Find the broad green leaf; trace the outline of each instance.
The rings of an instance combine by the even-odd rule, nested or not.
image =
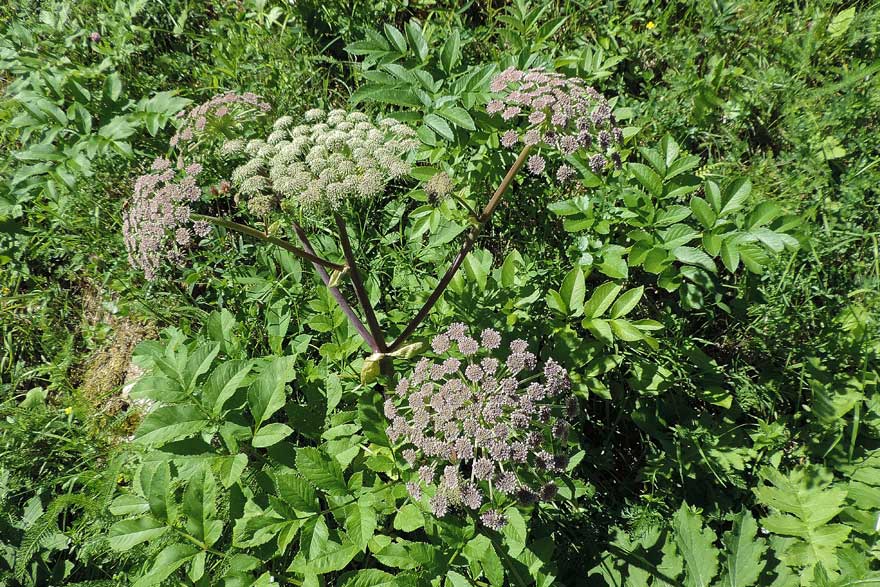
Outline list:
[[[361,569],[353,576],[342,583],[342,587],[395,587],[399,585],[394,576],[384,571],[376,569]]]
[[[615,337],[626,342],[633,342],[641,340],[645,338],[645,335],[629,321],[622,319],[615,319],[608,321]]]
[[[126,551],[140,543],[158,538],[168,530],[167,526],[151,517],[142,517],[140,518],[123,520],[115,523],[110,529],[108,534],[109,538],[109,544],[112,549],[118,552]]]
[[[393,522],[393,528],[406,532],[412,532],[424,526],[425,520],[423,513],[415,504],[407,504],[398,510]]]
[[[716,219],[716,215],[709,204],[704,199],[697,196],[693,196],[690,201],[690,207],[698,221],[707,229],[711,228],[714,226]]]
[[[174,497],[171,488],[171,476],[169,462],[159,462],[155,463],[147,462],[142,465],[139,476],[141,487],[148,501],[150,511],[156,519],[164,521],[173,520],[176,515]]]
[[[585,286],[585,279],[580,267],[576,266],[565,276],[559,293],[563,302],[565,303],[565,310],[571,315],[576,316],[580,314],[583,308],[585,295],[586,291]]]
[[[827,30],[830,38],[836,38],[846,33],[854,19],[856,12],[856,8],[852,6],[836,14],[829,24]]]
[[[275,476],[276,485],[279,497],[296,509],[305,512],[319,512],[319,507],[315,490],[307,480],[292,473],[282,473]]]
[[[445,587],[472,587],[473,584],[466,578],[458,572],[451,570],[449,570],[446,575]]]
[[[708,180],[705,185],[705,193],[707,201],[711,204],[712,208],[716,214],[720,214],[723,206],[721,191],[720,187],[714,181]]]
[[[386,23],[384,26],[386,36],[398,52],[403,54],[407,53],[408,48],[407,43],[402,33],[394,26]]]
[[[410,20],[405,25],[405,32],[410,44],[415,50],[420,61],[424,62],[427,58],[428,54],[428,45],[425,39],[420,26],[416,21]]]
[[[271,423],[259,429],[254,435],[252,441],[252,445],[256,448],[265,448],[276,444],[294,432],[292,428],[282,423]]]
[[[608,344],[612,343],[614,339],[609,321],[596,318],[591,319],[587,318],[582,321],[582,326],[587,329],[599,340]]]
[[[249,386],[247,394],[249,407],[257,426],[261,424],[284,405],[286,401],[285,390],[286,383],[294,379],[295,375],[290,357],[281,357],[273,360],[263,371],[255,381]]]
[[[696,265],[704,268],[712,272],[717,272],[717,268],[712,258],[703,251],[697,248],[688,246],[680,246],[671,251],[676,259],[683,263],[691,265]]]
[[[316,486],[332,495],[344,495],[348,494],[348,488],[344,480],[339,464],[316,448],[311,447],[297,448],[296,461],[297,468],[303,476]]]
[[[526,545],[527,533],[526,521],[516,507],[509,507],[504,513],[507,519],[507,523],[502,529],[502,533],[505,538],[505,543],[509,550],[510,556],[517,557],[522,552]]]
[[[652,195],[659,198],[663,193],[663,185],[662,178],[656,172],[646,165],[638,163],[629,163],[628,165],[633,175],[644,188]]]
[[[365,550],[367,544],[375,532],[377,525],[377,520],[376,513],[371,504],[362,497],[359,501],[348,508],[345,523],[346,532],[348,536],[352,541],[361,550]]]
[[[685,561],[686,577],[684,583],[686,587],[709,587],[718,571],[718,552],[713,544],[716,538],[714,532],[709,528],[704,528],[700,516],[692,511],[684,502],[674,516],[672,522],[676,544]]]
[[[459,32],[456,28],[453,28],[451,33],[444,44],[441,51],[440,58],[440,62],[445,72],[449,73],[457,66],[461,58],[461,44]]]
[[[192,535],[198,538],[208,547],[212,546],[220,537],[224,523],[216,519],[217,509],[216,510],[217,489],[215,480],[209,469],[205,466],[200,472],[193,475],[186,487],[183,500],[182,509],[187,518],[186,523],[187,531]]]
[[[728,238],[722,243],[720,251],[721,259],[728,271],[732,273],[735,272],[739,264],[740,258],[736,238]]]
[[[200,346],[189,356],[184,372],[184,382],[188,391],[192,391],[195,387],[198,378],[209,370],[220,349],[220,344],[214,344],[209,346],[205,345]]]
[[[765,539],[757,537],[757,523],[748,510],[743,510],[734,520],[733,529],[724,535],[723,541],[727,549],[725,556],[726,572],[721,581],[721,587],[748,587],[756,584],[761,573],[766,564],[764,557],[767,547]]]
[[[437,110],[437,114],[459,127],[472,131],[476,128],[473,120],[469,113],[464,109],[458,106],[448,106]]]
[[[728,185],[724,193],[724,205],[717,216],[721,217],[741,209],[751,192],[752,184],[747,178],[738,178]]]
[[[233,360],[222,363],[215,368],[208,377],[203,387],[201,401],[206,407],[210,407],[213,415],[218,416],[224,413],[224,405],[241,386],[253,366],[250,361]]]
[[[233,456],[224,457],[221,461],[219,467],[220,480],[224,487],[228,489],[240,479],[248,463],[248,459],[246,454],[240,453]]]
[[[209,422],[203,412],[193,405],[176,405],[157,408],[148,414],[139,427],[135,435],[135,441],[141,444],[162,445],[169,442],[182,439],[196,434],[208,426]]]
[[[180,383],[170,378],[162,376],[148,376],[138,379],[137,383],[133,386],[129,394],[132,399],[148,399],[162,403],[176,403],[182,401],[186,398],[186,393]]]
[[[448,123],[442,118],[436,114],[432,113],[425,115],[424,123],[433,130],[449,141],[454,140],[454,133]]]
[[[588,318],[594,318],[600,316],[611,306],[615,299],[623,287],[613,282],[606,282],[596,288],[590,298],[584,306],[584,316]]]
[[[156,557],[149,573],[133,583],[133,587],[150,587],[159,585],[174,572],[193,558],[200,551],[194,545],[188,544],[176,543],[165,547]]]
[[[611,307],[609,316],[613,319],[620,318],[628,314],[635,307],[642,296],[644,291],[644,287],[640,286],[628,290],[621,295],[614,303]]]

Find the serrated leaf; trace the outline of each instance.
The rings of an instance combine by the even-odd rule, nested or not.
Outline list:
[[[741,177],[735,180],[725,189],[724,196],[724,205],[717,216],[721,217],[741,209],[743,205],[751,193],[752,185],[748,178]]]
[[[408,49],[407,43],[402,33],[397,28],[390,24],[384,24],[385,35],[399,53],[405,54]]]
[[[425,116],[424,119],[425,124],[443,137],[450,141],[454,140],[454,133],[448,123],[442,118],[436,114],[430,113]]]
[[[333,495],[345,495],[349,492],[343,477],[339,464],[316,448],[311,447],[297,448],[296,460],[297,470],[317,487]]]
[[[464,109],[458,106],[449,106],[437,110],[437,114],[459,127],[472,131],[476,129],[474,121],[468,112]]]
[[[510,556],[517,557],[525,549],[527,536],[527,529],[525,520],[522,515],[516,507],[510,507],[504,513],[507,519],[507,523],[502,529],[502,533],[505,538],[505,542],[508,547]]]
[[[645,338],[645,335],[629,321],[622,319],[613,319],[608,322],[615,337],[626,342],[633,342],[641,340]]]
[[[686,587],[709,587],[718,571],[718,550],[713,546],[716,536],[710,528],[704,528],[700,516],[692,511],[684,502],[673,518],[672,525],[675,535],[675,542],[685,562],[686,576],[684,583]]]
[[[424,515],[420,509],[414,504],[407,504],[398,510],[393,522],[393,528],[406,532],[412,532],[424,526],[425,520]]]
[[[706,228],[711,228],[714,226],[716,219],[716,215],[708,203],[703,199],[697,196],[693,196],[690,201],[690,207],[698,221]]]
[[[630,289],[625,292],[616,300],[612,306],[609,314],[610,318],[620,318],[628,314],[635,307],[642,296],[644,291],[644,287],[640,286],[635,288]]]
[[[208,426],[209,422],[206,418],[204,413],[195,406],[191,405],[174,405],[157,408],[150,412],[138,428],[134,438],[137,443],[154,445],[158,446],[194,435]]]
[[[132,584],[132,587],[150,587],[159,585],[168,577],[178,569],[192,559],[199,551],[194,545],[177,543],[166,546],[154,559],[150,572]]]
[[[579,266],[575,266],[566,276],[563,281],[559,293],[561,299],[565,305],[563,312],[576,316],[580,314],[584,306],[584,300],[586,291],[584,275]]]
[[[615,299],[623,287],[613,282],[606,282],[596,288],[590,298],[584,306],[584,316],[587,318],[594,318],[600,316],[611,306]]]
[[[756,584],[761,572],[766,565],[766,561],[763,556],[767,548],[766,539],[757,537],[757,523],[748,510],[743,510],[734,520],[733,529],[724,535],[723,541],[727,549],[725,554],[726,572],[721,581],[722,587],[748,587]]]
[[[286,402],[285,385],[295,377],[290,357],[281,357],[273,360],[251,384],[248,388],[247,396],[249,408],[257,426],[259,425],[284,406]]]
[[[856,8],[853,6],[842,11],[833,17],[827,28],[828,34],[830,38],[836,38],[846,33],[854,19],[856,12]]]
[[[358,546],[360,550],[364,550],[375,532],[377,525],[377,520],[376,513],[372,506],[362,498],[356,503],[349,507],[345,522],[346,533],[354,544]]]
[[[442,66],[445,72],[449,73],[457,66],[461,58],[461,45],[460,36],[458,30],[454,28],[441,49],[440,60]]]
[[[254,435],[252,441],[252,445],[256,448],[265,448],[276,444],[288,436],[293,433],[293,429],[282,423],[271,423],[259,429]]]
[[[699,266],[704,268],[712,272],[717,272],[717,268],[712,258],[703,251],[694,247],[686,246],[679,246],[672,251],[673,256],[682,263]]]
[[[638,163],[629,163],[628,165],[633,175],[642,186],[652,195],[659,198],[663,192],[663,185],[662,178],[656,172],[646,165]]]
[[[158,538],[168,530],[167,526],[151,517],[143,517],[139,518],[124,520],[114,523],[111,527],[108,534],[110,547],[115,551],[120,552],[126,551],[140,543]]]

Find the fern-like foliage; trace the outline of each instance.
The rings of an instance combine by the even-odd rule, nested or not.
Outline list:
[[[85,495],[68,493],[54,499],[42,514],[27,527],[16,554],[14,570],[14,576],[16,580],[23,581],[27,575],[29,566],[36,554],[44,547],[44,543],[51,537],[61,531],[58,525],[58,517],[66,509],[72,507],[79,507],[88,512],[94,512],[98,505]]]
[[[786,475],[775,469],[766,469],[763,474],[763,483],[753,490],[760,503],[770,508],[770,514],[761,519],[761,525],[773,534],[794,538],[777,555],[783,563],[801,573],[802,584],[809,584],[813,581],[817,565],[821,565],[825,572],[835,574],[839,569],[837,550],[847,539],[851,530],[847,525],[830,522],[842,512],[848,492],[842,485],[834,485],[832,474],[816,466],[797,469]]]

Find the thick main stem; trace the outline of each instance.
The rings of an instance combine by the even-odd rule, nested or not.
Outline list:
[[[275,245],[293,254],[298,257],[311,262],[316,265],[340,271],[344,269],[345,267],[322,258],[309,251],[298,248],[283,240],[268,235],[252,227],[225,219],[216,217],[198,214],[191,214],[192,220],[208,222]]]
[[[319,264],[313,261],[313,266],[321,279],[341,308],[353,326],[374,352],[381,352],[377,342],[364,325],[353,310],[344,296],[338,288],[330,286],[330,277],[325,268]],[[306,232],[298,223],[294,223],[293,227],[304,249],[309,253],[314,255],[314,251],[308,239]]]
[[[526,145],[510,168],[478,218],[477,223],[468,233],[461,249],[451,265],[416,315],[389,347],[390,352],[396,350],[419,326],[442,295],[475,243],[477,238],[525,161],[532,145]]]
[[[344,219],[337,213],[333,215],[339,232],[340,242],[349,269],[351,281],[358,301],[363,310],[368,326],[380,352],[385,352],[387,348],[384,336],[373,309],[357,266],[356,262]]]

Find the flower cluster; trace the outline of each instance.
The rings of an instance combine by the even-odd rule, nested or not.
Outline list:
[[[181,115],[183,123],[169,141],[171,146],[183,150],[191,144],[196,136],[203,131],[212,119],[221,119],[233,114],[242,115],[246,112],[236,112],[232,110],[255,110],[259,112],[268,112],[271,108],[268,103],[261,101],[260,97],[252,93],[237,94],[233,92],[228,92],[213,97],[209,100]]]
[[[500,96],[487,103],[487,113],[500,116],[504,121],[527,121],[528,129],[522,133],[510,129],[501,136],[502,146],[512,149],[519,144],[548,147],[567,157],[581,149],[589,149],[594,153],[589,159],[589,166],[594,173],[601,173],[610,161],[619,166],[620,157],[613,147],[622,143],[624,134],[616,125],[609,103],[593,88],[585,85],[581,80],[541,69],[519,70],[511,67],[494,77],[489,89]],[[533,154],[526,163],[529,173],[540,176],[547,168],[547,163],[541,154]],[[575,168],[563,163],[555,171],[556,179],[563,183],[576,176]]]
[[[228,156],[246,155],[249,160],[234,171],[232,180],[242,194],[249,198],[248,205],[253,213],[265,215],[277,205],[276,195],[283,198],[282,207],[286,210],[299,210],[308,213],[336,210],[349,200],[371,198],[382,194],[390,181],[408,174],[411,168],[407,155],[419,145],[412,128],[391,118],[380,119],[375,125],[365,113],[333,110],[328,113],[318,109],[306,111],[304,124],[296,125],[291,117],[285,115],[275,122],[273,131],[265,140],[229,141],[223,146],[223,153]]]
[[[176,166],[166,158],[156,158],[150,172],[137,178],[134,185],[134,193],[123,215],[123,234],[130,264],[143,270],[147,279],[152,280],[157,276],[162,262],[166,260],[180,264],[183,260],[183,250],[191,244],[195,237],[205,237],[211,229],[206,222],[191,220],[191,205],[201,197],[201,191],[195,179],[202,169],[201,164],[193,163],[185,166],[180,162]]]
[[[507,522],[498,505],[510,500],[525,504],[553,500],[557,486],[546,478],[564,471],[568,462],[566,451],[570,419],[576,413],[577,405],[566,370],[550,358],[544,365],[541,373],[526,377],[538,362],[523,340],[513,340],[503,360],[495,357],[502,344],[501,334],[491,329],[483,330],[478,340],[470,336],[465,325],[457,323],[432,340],[433,351],[439,355],[447,355],[454,345],[463,359],[448,356],[438,361],[422,358],[410,376],[399,380],[394,397],[385,402],[385,415],[391,421],[386,433],[392,441],[401,445],[403,458],[414,473],[407,487],[412,497],[420,501],[426,488],[434,488],[429,503],[434,515],[441,518],[452,508],[464,508],[480,512],[480,520],[487,527],[498,530]]]

